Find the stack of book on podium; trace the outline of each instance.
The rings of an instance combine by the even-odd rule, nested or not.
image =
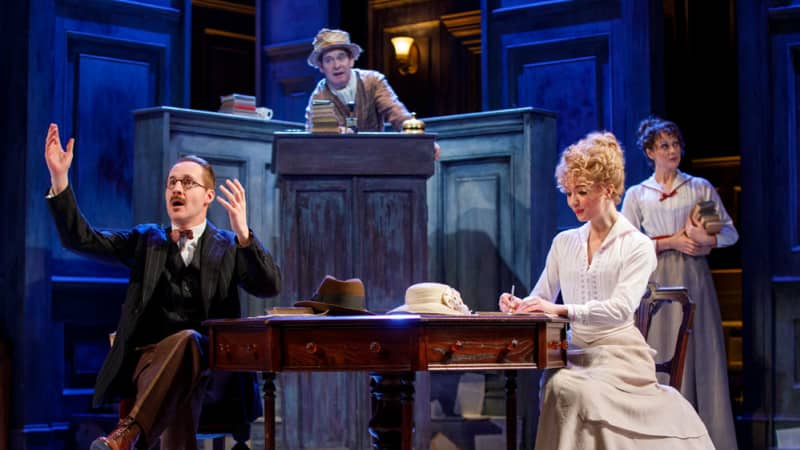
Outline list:
[[[234,93],[220,97],[221,103],[219,111],[220,112],[251,117],[260,118],[256,111],[256,99],[254,96]]]
[[[311,127],[310,131],[313,133],[339,133],[339,123],[334,111],[334,104],[329,100],[313,100],[311,108]]]

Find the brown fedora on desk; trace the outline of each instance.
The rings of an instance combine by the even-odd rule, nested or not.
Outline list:
[[[371,315],[376,313],[368,311],[365,306],[365,289],[361,280],[357,278],[345,280],[340,280],[330,275],[326,275],[317,289],[314,293],[311,300],[302,300],[295,303],[295,306],[303,306],[313,308],[315,312],[325,312],[329,315]]]

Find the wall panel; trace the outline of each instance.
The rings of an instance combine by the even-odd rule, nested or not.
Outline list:
[[[482,11],[484,18],[483,91],[484,109],[533,106],[548,109],[558,113],[558,145],[559,151],[591,131],[602,129],[613,131],[626,149],[635,150],[635,129],[639,121],[652,112],[650,35],[657,2],[622,0],[578,0],[558,2],[535,2],[484,0]],[[644,158],[638,151],[629,151],[626,155],[628,178],[632,184],[644,179],[648,173]],[[575,225],[567,218],[564,207],[558,213],[561,226]]]

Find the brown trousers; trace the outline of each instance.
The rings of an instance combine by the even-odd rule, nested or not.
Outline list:
[[[139,424],[143,431],[141,436],[148,447],[152,447],[160,436],[162,450],[197,450],[196,434],[202,405],[209,377],[209,370],[203,356],[206,351],[202,343],[202,336],[194,330],[183,330],[165,338],[158,343],[137,349],[141,354],[132,378],[137,388],[135,402],[129,415]]]

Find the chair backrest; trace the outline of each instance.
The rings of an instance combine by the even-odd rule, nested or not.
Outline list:
[[[679,303],[682,314],[676,336],[674,351],[671,359],[656,364],[656,371],[669,374],[669,384],[680,391],[689,338],[692,331],[695,305],[690,299],[686,288],[678,286],[658,286],[654,283],[650,283],[637,311],[637,326],[644,337],[647,340],[654,317],[658,320],[656,313],[668,304]]]

